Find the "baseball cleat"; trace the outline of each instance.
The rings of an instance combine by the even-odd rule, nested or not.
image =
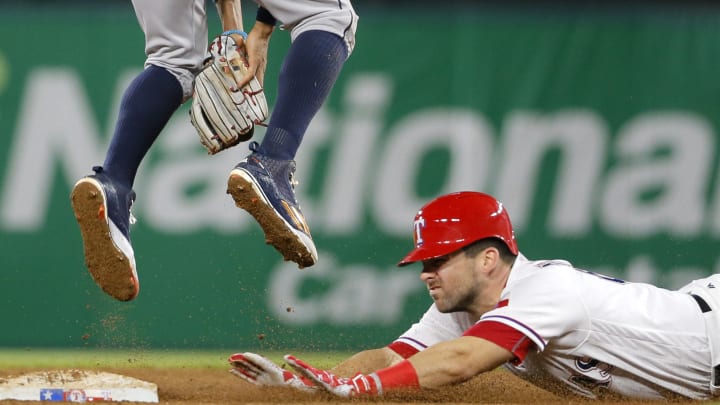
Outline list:
[[[113,182],[103,171],[102,167],[94,167],[95,174],[80,179],[75,185],[71,193],[72,207],[82,235],[86,267],[97,284],[107,294],[120,301],[130,301],[139,294],[139,283],[133,249],[129,237],[129,228],[134,219],[130,212],[130,208],[135,199],[135,192]]]
[[[236,205],[252,215],[264,231],[266,243],[270,244],[282,254],[285,260],[293,261],[301,268],[312,266],[318,261],[318,255],[310,231],[295,196],[294,189],[296,183],[294,179],[295,162],[271,159],[257,152],[258,146],[257,142],[252,142],[249,147],[253,153],[236,165],[229,176],[227,193],[232,196]]]

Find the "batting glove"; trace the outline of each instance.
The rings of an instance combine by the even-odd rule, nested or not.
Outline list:
[[[314,392],[318,390],[311,380],[297,376],[291,372],[283,369],[268,359],[260,355],[252,353],[237,353],[230,356],[228,361],[233,368],[229,371],[234,375],[251,383],[259,386],[274,387],[287,387],[306,392]]]
[[[364,375],[360,373],[351,378],[340,377],[336,376],[328,371],[315,368],[301,360],[291,355],[284,356],[285,361],[299,373],[303,375],[330,393],[340,397],[348,398],[363,395],[382,395],[382,386],[379,379],[375,373]]]

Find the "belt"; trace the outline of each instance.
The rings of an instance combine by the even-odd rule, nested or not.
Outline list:
[[[697,303],[702,312],[705,313],[709,312],[712,310],[711,308],[704,299],[699,296],[694,294],[690,294],[694,299]]]

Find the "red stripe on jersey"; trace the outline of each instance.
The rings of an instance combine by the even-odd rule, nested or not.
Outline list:
[[[419,352],[417,349],[406,343],[396,341],[387,346],[387,347],[395,352],[405,359],[410,357]]]
[[[469,336],[478,337],[489,341],[513,353],[520,362],[524,361],[527,354],[534,345],[530,339],[519,331],[504,324],[499,322],[489,321],[483,321],[476,324],[464,332],[463,336]]]

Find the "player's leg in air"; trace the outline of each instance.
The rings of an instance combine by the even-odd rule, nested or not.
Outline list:
[[[204,0],[133,0],[133,6],[145,34],[147,59],[144,70],[135,78],[124,92],[116,125],[103,165],[94,167],[95,173],[79,180],[71,191],[71,203],[82,235],[86,265],[95,282],[109,295],[119,300],[127,301],[137,297],[139,285],[133,248],[130,239],[130,225],[134,220],[129,210],[135,199],[133,185],[139,165],[170,118],[183,101],[191,96],[194,73],[199,69],[207,41],[207,25]],[[193,43],[195,47],[188,47],[186,43]]]
[[[308,126],[326,99],[335,83],[345,62],[352,50],[357,18],[348,0],[314,2],[314,13],[307,1],[277,1],[269,0],[262,3],[278,21],[300,21],[292,30],[292,43],[283,61],[278,82],[278,92],[265,135],[260,144],[254,142],[250,144],[251,153],[232,170],[228,182],[228,190],[238,207],[245,209],[255,218],[262,228],[267,242],[271,244],[288,260],[296,262],[300,268],[311,266],[318,260],[317,251],[294,191],[295,156]],[[326,8],[324,12],[316,13],[320,3]]]

